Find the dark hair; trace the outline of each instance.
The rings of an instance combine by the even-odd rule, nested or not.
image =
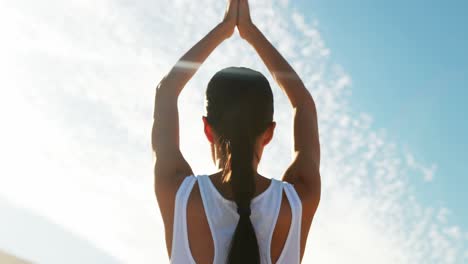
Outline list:
[[[229,182],[232,189],[233,196],[238,208],[240,218],[233,236],[228,257],[227,263],[260,263],[260,255],[255,231],[250,218],[250,203],[255,193],[254,169],[253,164],[255,144],[257,139],[269,126],[273,121],[273,94],[269,83],[265,76],[258,72],[247,68],[231,67],[222,70],[215,74],[208,84],[206,95],[207,120],[218,136],[218,143],[221,148],[221,154],[225,162],[223,173],[223,182]],[[230,177],[226,175],[231,171]]]

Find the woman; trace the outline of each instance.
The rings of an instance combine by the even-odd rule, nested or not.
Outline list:
[[[320,199],[320,151],[316,108],[312,97],[295,71],[251,21],[248,0],[230,0],[223,21],[187,52],[158,85],[156,93],[152,145],[156,156],[155,171],[155,191],[165,227],[167,250],[172,263],[299,263],[303,256],[309,230]],[[211,52],[222,42],[232,35],[236,26],[242,38],[252,45],[290,101],[294,110],[294,153],[292,162],[285,172],[281,181],[264,177],[256,172],[265,146],[271,141],[276,124],[273,120],[273,95],[267,79],[261,73],[245,68],[228,68],[217,73],[210,81],[206,92],[207,106],[207,116],[203,118],[205,134],[211,145],[213,161],[220,170],[215,174],[195,176],[179,149],[178,98],[182,90]]]

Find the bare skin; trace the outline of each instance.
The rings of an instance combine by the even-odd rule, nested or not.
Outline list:
[[[229,0],[223,20],[201,40],[184,55],[159,84],[156,91],[153,128],[152,133],[152,146],[156,158],[154,170],[155,178],[155,192],[165,227],[166,242],[169,258],[171,253],[175,195],[180,185],[186,177],[194,173],[180,151],[179,138],[178,97],[187,83],[197,71],[199,67],[217,46],[232,36],[236,27],[241,37],[251,44],[265,64],[280,87],[288,97],[294,110],[294,138],[292,162],[283,175],[282,180],[293,184],[302,202],[301,249],[301,260],[303,256],[310,227],[320,200],[321,188],[319,168],[320,164],[320,149],[316,107],[312,97],[295,71],[255,25],[252,21],[247,0]],[[212,263],[214,256],[214,246],[210,231],[203,206],[198,185],[195,185],[189,199],[187,212],[189,244],[192,255],[197,263]],[[271,249],[271,259],[274,264],[280,256],[288,234],[291,220],[291,209],[284,193],[277,224],[273,234]],[[228,183],[221,182],[222,166],[223,162],[220,158],[217,141],[217,137],[203,116],[205,134],[211,146],[213,160],[219,171],[209,177],[223,197],[230,200],[232,196]],[[255,151],[258,157],[253,164],[256,171],[265,147],[272,139],[276,123],[274,123],[258,138]],[[255,177],[256,185],[256,196],[267,190],[271,180],[257,173]],[[191,67],[184,67],[188,63]]]

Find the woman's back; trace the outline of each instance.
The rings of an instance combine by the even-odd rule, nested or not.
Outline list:
[[[278,260],[293,263],[299,262],[303,255],[309,229],[320,200],[321,190],[320,167],[320,148],[317,111],[313,98],[295,71],[251,20],[248,0],[229,0],[224,19],[184,55],[158,85],[155,98],[154,120],[152,132],[152,147],[156,158],[154,167],[155,191],[165,228],[168,249],[174,251],[173,262],[188,263],[196,261],[200,263],[267,263]],[[274,112],[273,93],[267,78],[260,72],[242,67],[230,67],[217,72],[208,83],[206,93],[206,115],[202,119],[204,132],[209,143],[214,164],[222,174],[222,184],[212,184],[204,178],[195,179],[192,168],[183,155],[180,148],[178,98],[185,86],[213,50],[232,35],[236,26],[240,34],[257,52],[279,86],[288,98],[293,109],[293,138],[292,159],[282,178],[286,183],[277,184],[264,195],[255,200],[262,186],[257,183],[268,181],[263,177],[258,177],[257,171],[265,146],[271,142],[276,124],[273,117]],[[220,193],[227,194],[235,204],[224,201],[214,186],[221,187]],[[265,204],[256,209],[255,201],[262,205],[262,198]],[[286,195],[279,190],[286,189]]]
[[[192,176],[186,177],[177,192],[174,215],[174,224],[172,238],[171,263],[226,263],[230,243],[239,219],[235,202],[227,199],[223,196],[212,181],[213,176],[202,175],[197,177]],[[298,195],[293,186],[288,183],[272,179],[267,188],[260,188],[259,194],[255,196],[251,203],[252,212],[250,217],[257,237],[260,254],[261,263],[300,263],[300,256],[301,240],[302,205]]]

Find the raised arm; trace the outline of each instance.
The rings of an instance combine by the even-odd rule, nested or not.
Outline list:
[[[178,98],[181,92],[187,83],[197,71],[201,65],[218,45],[228,38],[233,34],[236,24],[238,4],[238,0],[230,0],[223,21],[219,24],[185,54],[180,59],[165,77],[161,80],[156,89],[154,113],[154,121],[152,129],[152,146],[156,159],[154,170],[155,178],[155,190],[159,205],[163,212],[166,207],[169,211],[173,206],[173,199],[178,186],[185,176],[193,174],[192,169],[186,161],[181,153],[179,145],[179,133]]]
[[[254,24],[251,19],[247,0],[239,0],[239,12],[238,27],[241,37],[250,43],[257,52],[265,64],[280,87],[285,93],[289,99],[294,110],[294,130],[293,161],[283,177],[283,180],[294,183],[298,192],[302,192],[303,199],[311,199],[311,202],[318,204],[320,196],[320,175],[319,171],[320,161],[320,149],[316,107],[313,98],[298,75],[292,67]]]

